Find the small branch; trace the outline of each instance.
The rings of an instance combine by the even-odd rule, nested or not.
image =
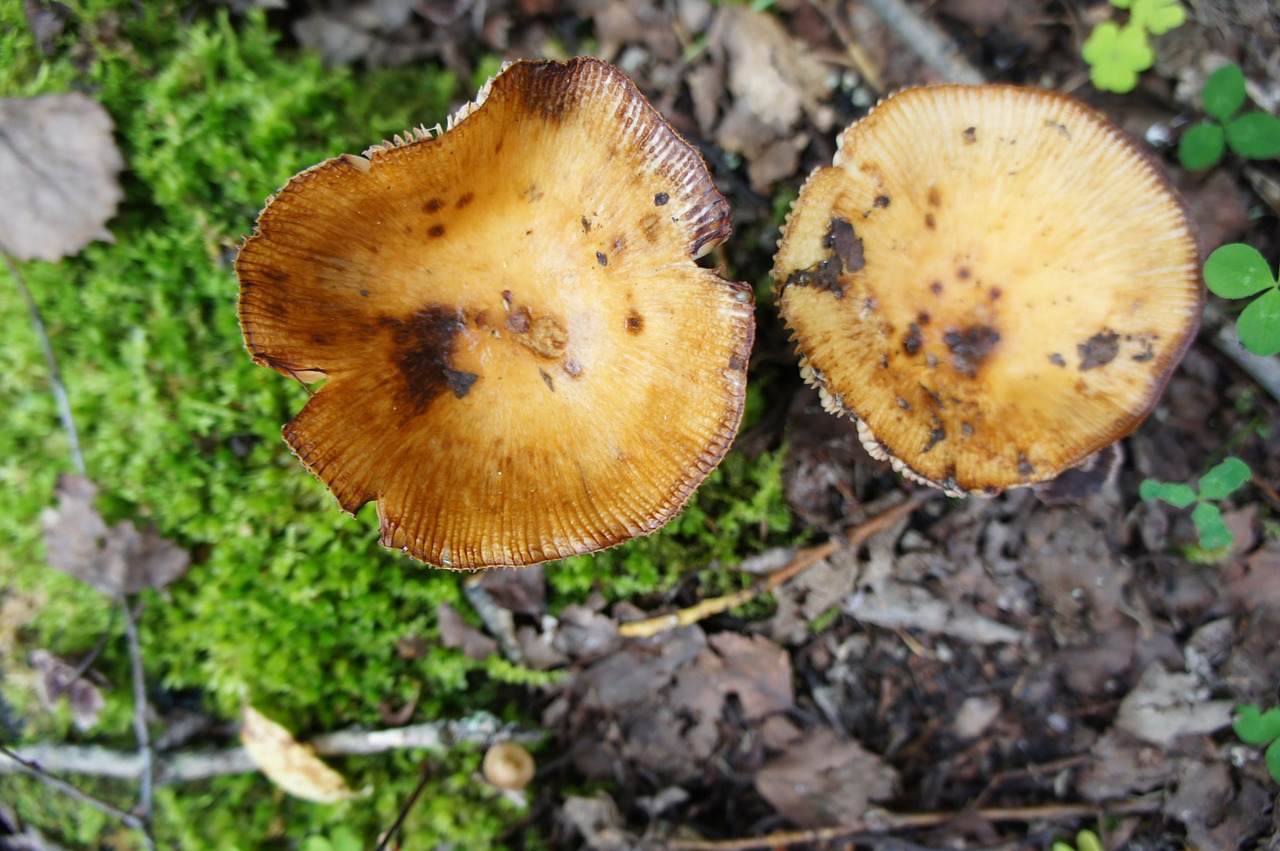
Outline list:
[[[99,799],[52,775],[35,760],[31,760],[1,744],[0,753],[9,758],[11,762],[0,762],[0,773],[16,772],[37,778],[50,787],[78,801],[94,808],[116,819],[127,827],[146,833],[146,828],[140,819],[106,802]]]
[[[984,82],[981,72],[966,59],[956,44],[940,29],[916,13],[905,0],[862,0],[862,4],[872,9],[924,63],[934,70],[948,83],[979,84]]]
[[[53,350],[42,319],[39,308],[17,267],[8,253],[0,250],[6,266],[28,307],[31,320],[42,348],[50,378],[52,390],[63,427],[68,437],[73,463],[78,473],[87,478],[87,471],[68,397]]]
[[[430,762],[424,760],[420,770],[420,778],[413,791],[402,807],[396,819],[390,828],[383,834],[374,851],[384,851],[392,839],[396,836],[416,801],[421,794],[432,774]]]
[[[1164,804],[1160,795],[1125,799],[1108,804],[1056,804],[1021,807],[997,807],[953,812],[895,813],[876,809],[869,812],[855,824],[799,831],[782,831],[765,836],[714,841],[700,840],[671,840],[667,846],[674,851],[752,851],[756,849],[780,849],[796,845],[829,844],[844,840],[856,843],[861,835],[870,838],[894,831],[935,827],[945,824],[959,817],[975,817],[990,821],[1034,822],[1160,812]]]
[[[1204,331],[1208,333],[1213,345],[1224,355],[1230,359],[1243,371],[1276,400],[1280,402],[1280,358],[1255,355],[1244,348],[1239,339],[1235,321],[1227,318],[1213,305],[1208,305],[1204,315]]]
[[[141,613],[142,605],[140,600],[135,608],[131,608],[127,600],[121,600],[125,616],[125,627],[131,665],[134,705],[134,728],[140,764],[139,779],[139,805],[142,812],[142,820],[148,840],[152,842],[154,764],[154,756],[147,725],[148,705],[147,701],[140,642],[137,625],[137,620]]]
[[[320,756],[366,755],[401,749],[447,750],[457,744],[512,740],[527,742],[537,741],[539,734],[501,721],[487,713],[479,713],[462,719],[432,722],[397,728],[374,730],[343,730],[315,737],[310,744]],[[144,769],[141,753],[117,751],[103,748],[38,743],[14,749],[15,758],[38,764],[48,771],[63,772],[138,781]],[[215,751],[155,754],[153,769],[156,784],[170,785],[222,775],[252,773],[259,770],[243,748],[236,747]],[[0,762],[0,775],[19,769],[11,763]]]
[[[858,547],[874,534],[889,528],[915,511],[920,505],[942,492],[927,488],[920,488],[913,492],[903,501],[851,529],[843,538],[834,538],[822,544],[799,551],[787,566],[753,583],[750,587],[731,594],[707,599],[674,613],[622,624],[618,629],[619,634],[628,637],[649,637],[671,629],[687,626],[744,604],[774,590],[796,576],[839,550]]]

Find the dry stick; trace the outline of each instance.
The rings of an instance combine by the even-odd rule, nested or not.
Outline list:
[[[869,7],[929,66],[950,83],[979,84],[984,82],[981,72],[967,61],[958,47],[945,33],[919,15],[903,0],[861,0],[862,5]]]
[[[853,840],[860,834],[882,834],[893,831],[933,827],[945,824],[961,816],[976,816],[988,821],[1008,821],[1025,822],[1059,820],[1107,815],[1127,815],[1160,812],[1164,804],[1159,795],[1124,799],[1108,804],[1056,804],[1019,807],[999,807],[932,813],[894,813],[878,809],[870,811],[856,824],[799,831],[782,831],[759,837],[724,840],[671,840],[667,846],[674,851],[751,851],[755,849],[779,849],[794,845]]]
[[[142,603],[138,602],[136,609],[131,608],[126,600],[120,600],[125,616],[125,627],[131,664],[134,705],[134,728],[141,764],[139,797],[145,834],[150,845],[153,817],[154,758],[147,725],[147,701],[137,620],[141,613]]]
[[[27,760],[4,745],[0,745],[0,753],[12,760],[18,772],[35,777],[53,788],[116,819],[129,828],[145,832],[145,826],[137,817],[93,796],[62,780],[49,774],[37,762]]]
[[[478,713],[461,719],[423,723],[404,727],[372,730],[348,729],[317,736],[308,742],[320,756],[367,755],[403,749],[445,750],[457,744],[514,740],[527,743],[539,740],[541,733],[504,722],[487,713]],[[45,770],[114,778],[124,780],[138,780],[143,770],[140,754],[90,746],[51,745],[38,743],[14,749],[15,756],[22,761],[41,765]],[[156,781],[166,785],[199,780],[221,775],[257,772],[258,768],[242,747],[212,751],[192,751],[157,755],[155,762]],[[16,769],[9,763],[0,761],[0,775]]]
[[[396,836],[416,801],[423,791],[428,780],[431,776],[431,766],[428,760],[424,760],[421,767],[419,780],[411,794],[404,804],[392,826],[385,833],[373,851],[384,851],[392,839]]]
[[[940,495],[939,491],[923,488],[913,492],[903,501],[851,529],[843,538],[833,538],[822,544],[801,550],[787,566],[754,583],[749,587],[733,594],[707,599],[674,613],[619,625],[618,633],[626,637],[648,637],[679,627],[687,626],[746,603],[774,590],[810,567],[838,551],[847,548],[856,548],[873,535],[891,527],[932,497]]]
[[[31,320],[42,348],[50,378],[52,390],[63,426],[68,436],[73,463],[80,475],[87,477],[87,470],[81,449],[77,430],[70,407],[68,394],[62,381],[59,368],[37,304],[8,252],[0,251],[8,269],[28,307]]]
[[[134,688],[135,710],[135,725],[143,767],[140,784],[140,803],[144,814],[141,820],[131,816],[128,825],[141,831],[147,848],[155,848],[152,832],[152,754],[146,727],[145,685],[142,675],[142,663],[136,623],[126,601],[121,600],[125,612]],[[73,463],[78,473],[87,478],[87,470],[68,396],[39,308],[16,265],[8,252],[0,251],[6,266],[28,307],[31,320],[40,342],[49,372],[52,390],[64,429],[68,437]],[[58,780],[55,787],[65,792],[75,787]]]

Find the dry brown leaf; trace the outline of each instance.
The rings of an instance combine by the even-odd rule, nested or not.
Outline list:
[[[114,241],[105,225],[124,195],[115,177],[124,164],[112,137],[112,119],[96,101],[82,94],[70,93],[36,97],[0,99],[0,197],[6,200],[0,207],[0,248],[19,259],[55,260],[76,253],[93,240]]]
[[[368,795],[368,789],[357,792],[351,791],[343,777],[317,757],[311,747],[297,742],[287,729],[267,718],[251,706],[244,705],[241,738],[246,752],[266,777],[290,795],[317,803],[335,803]]]
[[[37,695],[43,707],[49,711],[53,711],[60,699],[65,697],[72,712],[72,720],[77,729],[84,733],[98,724],[99,715],[106,703],[98,687],[85,676],[76,677],[76,669],[64,660],[46,650],[39,649],[32,652],[30,659],[31,666],[42,675],[37,681]]]
[[[784,817],[803,828],[855,823],[865,815],[871,801],[881,801],[893,795],[897,773],[877,755],[865,750],[854,740],[839,740],[829,729],[817,728],[792,745],[788,751],[762,768],[755,777],[756,790]]]
[[[158,588],[184,575],[190,563],[189,553],[150,530],[139,532],[129,520],[110,528],[92,505],[99,488],[84,477],[65,475],[59,479],[56,491],[59,502],[57,510],[46,509],[43,515],[43,526],[49,564],[56,569],[92,585],[112,597],[134,594],[146,588]]]
[[[498,643],[491,637],[466,623],[461,614],[446,602],[440,602],[437,606],[437,621],[442,644],[447,648],[460,649],[469,659],[482,660],[498,652]]]

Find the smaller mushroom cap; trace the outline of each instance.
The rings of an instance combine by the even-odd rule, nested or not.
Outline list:
[[[355,156],[333,158],[296,175],[267,205],[239,255],[240,317],[246,345],[256,362],[292,376],[325,381],[283,433],[290,447],[350,513],[376,500],[383,544],[434,565],[457,568],[528,564],[601,549],[662,527],[725,455],[741,418],[754,323],[751,290],[693,262],[729,235],[728,210],[697,152],[674,132],[619,70],[596,59],[516,63],[505,69],[437,135],[423,130]]]
[[[527,749],[517,742],[503,742],[494,745],[487,750],[482,761],[481,771],[485,781],[498,788],[508,790],[521,790],[533,779],[536,772],[536,762]]]
[[[989,493],[1049,479],[1130,432],[1147,416],[1198,328],[1203,302],[1196,242],[1184,205],[1152,161],[1112,123],[1074,98],[1042,90],[994,85],[909,88],[885,101],[843,133],[834,166],[812,173],[791,210],[773,271],[783,317],[792,329],[806,379],[818,387],[828,410],[856,418],[864,446],[909,476],[953,493]]]

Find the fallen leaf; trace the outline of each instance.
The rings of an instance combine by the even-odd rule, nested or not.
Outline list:
[[[1181,735],[1213,733],[1230,725],[1234,707],[1230,701],[1210,700],[1198,677],[1189,673],[1170,673],[1158,662],[1147,667],[1138,683],[1121,702],[1115,721],[1116,726],[1145,741],[1166,747]]]
[[[527,567],[491,570],[481,573],[477,584],[488,592],[495,604],[514,613],[537,617],[546,612],[546,596],[545,573],[543,565],[539,564]]]
[[[561,819],[571,832],[581,837],[585,847],[594,851],[630,851],[641,848],[640,840],[626,829],[626,824],[613,800],[607,793],[601,792],[592,797],[568,796],[561,811]]]
[[[241,739],[247,753],[266,777],[290,795],[317,803],[333,803],[369,795],[368,788],[357,793],[350,790],[342,776],[317,757],[311,747],[297,742],[287,729],[267,718],[248,704],[244,706]]]
[[[498,644],[493,638],[466,623],[462,616],[449,604],[442,602],[437,605],[437,618],[441,641],[445,647],[459,649],[469,658],[476,660],[482,660],[497,652]]]
[[[854,824],[864,817],[871,801],[883,801],[892,796],[898,779],[896,772],[877,755],[866,750],[855,740],[839,740],[830,729],[816,728],[792,745],[787,752],[765,765],[755,776],[755,788],[781,815],[802,828],[849,824]]]
[[[0,207],[0,248],[21,260],[38,259],[53,261],[77,252],[93,240],[114,241],[105,224],[124,195],[115,177],[124,164],[112,137],[113,120],[95,100],[77,92],[34,97],[0,99],[0,196],[6,200]]]
[[[76,668],[46,650],[40,649],[32,652],[30,658],[31,666],[42,675],[37,681],[37,695],[43,707],[52,712],[61,698],[65,698],[72,712],[73,723],[82,733],[96,726],[105,702],[100,690],[85,676],[76,677]]]
[[[146,588],[158,588],[185,575],[191,559],[186,551],[150,530],[139,533],[130,520],[110,528],[92,505],[99,488],[84,477],[65,475],[59,478],[56,490],[59,503],[57,510],[44,509],[43,524],[48,562],[54,568],[92,585],[112,597],[135,594]]]

